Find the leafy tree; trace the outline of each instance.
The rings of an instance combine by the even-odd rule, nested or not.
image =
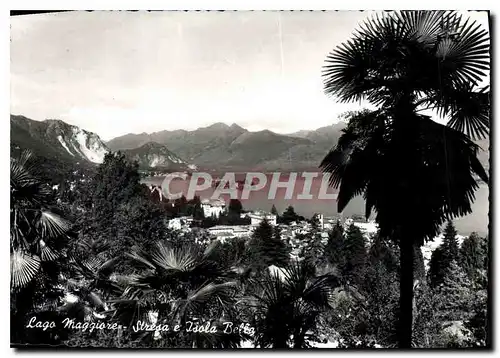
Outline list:
[[[488,328],[487,321],[487,298],[488,294],[486,290],[482,289],[474,292],[471,303],[470,317],[464,323],[464,328],[471,332],[471,336],[468,340],[468,345],[474,347],[484,347],[486,344],[486,340]]]
[[[320,224],[320,220],[318,214],[314,214],[311,218],[310,222],[311,226],[311,231],[317,232],[317,231],[321,230]]]
[[[204,211],[201,205],[201,203],[195,203],[194,206],[192,215],[194,220],[204,220],[205,218]]]
[[[285,210],[280,217],[280,222],[287,225],[291,224],[293,222],[298,220],[299,218],[294,209],[293,206],[288,206]]]
[[[263,220],[253,232],[249,246],[249,254],[248,256],[252,266],[258,269],[266,268],[271,265],[282,267],[286,266],[289,261],[289,256],[290,250],[282,239],[278,228],[274,228],[267,220]]]
[[[261,247],[261,249],[273,258],[273,264],[279,267],[283,267],[289,264],[290,258],[290,254],[291,250],[289,246],[283,240],[281,236],[280,229],[274,226],[272,238],[266,242]]]
[[[431,286],[435,287],[442,283],[444,279],[444,271],[442,268],[443,256],[443,252],[441,247],[437,247],[432,253],[431,258],[429,264],[429,268],[428,275]]]
[[[110,244],[107,254],[107,259],[118,257],[119,261],[115,268],[121,272],[127,270],[126,255],[134,245],[146,248],[165,236],[166,230],[165,220],[167,215],[160,203],[151,200],[147,187],[141,184],[137,164],[129,162],[123,154],[119,153],[106,154],[103,162],[98,168],[94,177],[90,180],[85,194],[87,198],[82,199],[86,204],[85,209],[78,219],[78,225],[81,236],[98,241],[104,241]]]
[[[271,210],[271,214],[276,215],[278,218],[279,214],[279,213],[277,209],[273,203]]]
[[[86,198],[87,208],[91,210],[98,218],[102,219],[111,217],[118,206],[123,202],[125,202],[130,198],[140,193],[146,194],[147,190],[146,187],[140,184],[140,177],[137,163],[130,163],[122,153],[110,153],[106,154],[103,162],[98,168],[97,173],[93,176],[89,182],[90,192]]]
[[[478,236],[477,233],[472,233],[469,237],[465,238],[460,248],[459,259],[459,263],[468,275],[474,282],[478,282],[484,276],[483,272],[486,272],[487,268],[487,257],[488,255],[486,243],[486,239]]]
[[[478,89],[478,85],[489,69],[489,40],[487,31],[474,22],[466,20],[455,12],[433,11],[401,11],[370,19],[355,35],[328,55],[324,73],[326,93],[336,96],[342,102],[366,100],[378,109],[358,113],[352,116],[337,145],[324,159],[321,166],[324,171],[332,173],[331,184],[339,189],[337,211],[341,212],[353,197],[363,193],[367,203],[366,217],[370,217],[372,209],[376,210],[376,219],[382,236],[392,238],[400,247],[401,278],[400,293],[400,348],[411,348],[413,301],[413,259],[414,247],[436,236],[442,223],[450,217],[462,216],[471,212],[474,191],[478,188],[475,174],[487,183],[488,178],[477,157],[478,147],[470,138],[484,138],[489,129],[490,96],[487,88]],[[432,108],[449,120],[446,126],[437,123],[420,111]],[[406,206],[423,216],[417,225],[405,209]],[[433,183],[431,188],[424,183]]]
[[[398,276],[397,261],[390,242],[376,235],[373,240],[366,255],[366,263],[363,269],[364,276],[359,283],[357,287],[349,286],[349,290],[338,292],[335,298],[336,304],[330,320],[339,335],[338,339],[342,340],[341,347],[352,348],[373,347],[377,344],[385,348],[393,347],[397,340]]]
[[[202,227],[205,228],[209,228],[217,225],[219,220],[215,217],[213,216],[209,216],[211,217],[204,217],[204,218],[202,222]]]
[[[372,265],[380,262],[383,266],[388,274],[392,274],[397,273],[399,268],[399,264],[397,248],[392,242],[384,238],[379,235],[375,235],[369,249],[368,254],[368,264]]]
[[[458,242],[456,237],[457,233],[452,221],[448,221],[444,231],[444,235],[442,244],[443,252],[444,257],[447,263],[451,263],[453,261],[458,259],[458,255],[459,247]]]
[[[446,272],[443,282],[435,290],[433,298],[435,314],[441,325],[442,329],[456,323],[466,321],[472,317],[473,292],[472,288],[472,284],[465,273],[455,261],[452,261],[449,268]],[[465,343],[462,339],[456,342],[446,342],[450,338],[445,338],[445,342],[440,344],[444,344],[449,345],[449,343],[462,345]],[[434,345],[439,345],[438,343]]]
[[[344,240],[344,230],[339,220],[329,233],[329,237],[326,245],[324,250],[324,254],[327,261],[332,265],[343,265],[345,259],[343,254]]]
[[[187,216],[192,216],[194,220],[202,220],[204,217],[204,212],[201,205],[201,200],[199,196],[194,196],[194,198],[193,199],[186,202],[186,207],[185,212]]]
[[[244,264],[246,250],[246,246],[247,238],[234,238],[219,245],[218,249],[215,254],[219,256],[218,260],[224,264],[222,265],[233,265],[244,270],[247,268]]]
[[[363,293],[366,298],[363,306],[366,310],[365,317],[363,324],[358,324],[358,335],[371,336],[383,347],[393,347],[397,341],[397,328],[398,296],[398,275],[397,260],[390,244],[376,236],[373,241],[368,252],[364,277],[362,285]]]
[[[435,287],[443,283],[444,278],[447,274],[451,267],[452,263],[458,261],[458,243],[456,237],[456,231],[451,221],[449,221],[445,229],[443,240],[440,246],[433,251],[430,262],[429,275],[432,287]]]
[[[229,214],[234,214],[238,216],[239,217],[243,210],[243,207],[241,201],[237,199],[230,199],[228,207],[228,210]]]
[[[122,257],[131,250],[133,246],[138,246],[145,249],[149,248],[159,240],[163,238],[167,227],[164,211],[154,203],[139,196],[131,198],[128,202],[120,204],[116,211],[113,222],[115,229],[115,235],[107,239],[111,243],[112,247],[109,251],[110,257]]]
[[[322,242],[321,232],[320,227],[320,223],[317,215],[314,215],[311,220],[311,227],[309,232],[302,238],[303,244],[303,255],[304,259],[310,262],[314,267],[322,266],[325,260],[324,253],[324,246]]]
[[[422,281],[416,286],[414,299],[415,309],[413,327],[413,346],[419,348],[433,348],[436,343],[436,338],[442,330],[442,324],[436,314],[434,303],[435,300],[433,291],[426,281]]]
[[[345,260],[343,264],[339,267],[343,277],[347,279],[351,283],[356,284],[360,283],[364,274],[366,255],[366,239],[358,227],[352,224],[346,230],[346,235],[343,247],[343,253]]]
[[[174,201],[174,213],[181,216],[188,215],[188,203],[187,199],[183,194],[182,196]]]
[[[221,214],[216,220],[218,225],[250,225],[251,221],[251,219],[247,217],[243,217],[243,218],[239,215],[235,213],[229,213],[225,214]]]
[[[417,304],[417,312],[415,316],[415,327],[414,334],[416,346],[424,348],[455,348],[469,346],[484,346],[485,342],[486,320],[486,298],[485,291],[475,291],[473,283],[462,268],[458,265],[456,261],[452,261],[447,269],[441,282],[436,287],[429,287],[423,282],[419,285],[415,299]]]

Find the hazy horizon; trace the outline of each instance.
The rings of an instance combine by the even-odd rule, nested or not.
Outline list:
[[[125,133],[118,136],[107,139],[104,141],[109,141],[115,138],[127,135],[136,135],[145,134],[150,135],[154,133],[165,131],[169,131],[182,130],[191,131],[195,130],[209,127],[218,124],[224,124],[229,127],[235,124],[246,130],[250,132],[258,132],[270,129],[265,128],[257,130],[250,130],[236,123],[213,122],[215,123],[209,123],[196,128],[189,129],[183,128],[171,129],[160,129],[155,131],[147,132],[135,132]],[[314,131],[321,128],[326,127],[321,125],[320,127],[308,129],[301,129],[290,132],[275,132],[282,135],[289,135],[294,134],[301,131]],[[37,120],[38,121],[43,122],[49,120],[61,120],[71,125],[76,125],[58,118],[47,118],[45,119]],[[11,113],[11,115],[18,116],[23,116],[29,119],[36,120],[27,116],[21,113]],[[332,126],[341,122],[345,122],[341,119],[331,124]],[[92,132],[86,128],[81,126],[78,126],[82,129]],[[93,132],[98,135],[103,139],[101,135],[97,132]],[[326,125],[327,126],[331,125]]]
[[[372,11],[324,11],[300,12],[294,11],[182,12],[71,11],[58,13],[27,15],[11,17],[11,112],[36,120],[59,119],[97,134],[105,141],[130,133],[146,133],[180,129],[191,130],[219,122],[228,124],[235,123],[250,131],[268,130],[287,135],[300,130],[313,130],[336,123],[339,115],[346,111],[366,107],[365,103],[340,104],[323,93],[322,67],[327,54],[350,37],[360,23],[376,13]],[[484,26],[488,26],[487,12],[471,12],[467,14]]]

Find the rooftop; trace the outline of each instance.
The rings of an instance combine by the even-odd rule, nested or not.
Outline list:
[[[218,225],[216,226],[215,226],[208,228],[209,231],[214,230],[224,230],[241,231],[248,230],[249,228],[248,226],[238,225]]]
[[[223,200],[219,199],[215,199],[213,200],[209,199],[205,199],[200,202],[204,205],[219,206],[225,206],[226,204]]]
[[[256,211],[249,213],[248,216],[253,217],[275,217],[276,215],[269,213],[261,211]]]

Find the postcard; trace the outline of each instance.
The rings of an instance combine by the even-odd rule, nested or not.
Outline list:
[[[210,349],[328,349],[491,348],[490,154],[490,15],[488,11],[73,11],[11,12],[10,208],[10,347]]]

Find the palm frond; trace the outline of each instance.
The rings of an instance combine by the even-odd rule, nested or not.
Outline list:
[[[226,282],[218,284],[214,283],[209,283],[199,288],[195,291],[189,294],[185,300],[181,300],[178,306],[177,311],[179,315],[184,315],[190,312],[197,312],[210,302],[218,304],[222,310],[229,310],[233,301],[234,289],[238,284],[235,282]]]
[[[219,241],[213,241],[207,246],[203,253],[203,257],[206,258],[210,258],[216,251],[220,246],[220,245]]]
[[[337,145],[325,156],[320,165],[322,172],[330,174],[330,185],[337,188],[340,187],[337,200],[338,208],[338,212],[342,211],[352,198],[362,194],[365,190],[369,182],[370,176],[377,172],[383,151],[386,144],[385,136],[386,132],[386,117],[379,112],[362,111],[354,115],[350,120],[349,124],[340,138]]]
[[[134,260],[134,262],[138,263],[152,270],[156,269],[155,268],[155,265],[138,250],[133,248],[132,252],[126,254],[128,257]]]
[[[490,98],[490,94],[486,87],[474,92],[472,83],[467,83],[462,85],[457,86],[452,90],[447,90],[442,92],[442,97],[436,102],[441,105],[440,109],[442,114],[448,114],[450,119],[447,125],[469,136],[473,139],[483,139],[488,135],[490,124],[490,113],[491,107]]]
[[[15,251],[11,253],[10,261],[11,273],[11,283],[12,287],[17,288],[21,288],[27,285],[35,276],[38,272],[40,268],[40,260],[37,256],[33,256],[25,253],[21,251]]]
[[[38,227],[40,228],[42,237],[47,238],[54,238],[66,234],[69,230],[69,225],[67,221],[60,216],[54,213],[47,210],[41,210],[38,220]]]
[[[443,35],[443,26],[445,23],[448,28],[456,28],[460,22],[456,12],[448,11],[432,11],[420,10],[418,11],[401,11],[396,13],[395,16],[406,28],[409,34],[411,34],[414,39],[422,44],[427,48],[433,48],[439,37]]]
[[[92,306],[100,310],[106,310],[107,307],[103,299],[95,292],[90,292],[88,296],[88,299]]]
[[[192,250],[190,246],[185,246],[178,248],[173,248],[169,247],[162,243],[158,243],[156,250],[151,253],[152,260],[156,265],[164,270],[169,271],[168,270],[185,272],[191,270],[195,265],[197,261],[197,257],[196,253]]]
[[[458,37],[455,39],[447,39],[440,41],[437,48],[436,55],[441,61],[440,65],[443,76],[447,77],[456,84],[464,84],[469,83],[477,86],[489,69],[489,54],[490,48],[488,31],[482,28],[477,22],[466,19],[458,29]]]
[[[59,256],[57,253],[48,246],[47,246],[43,240],[40,240],[39,245],[39,247],[40,257],[42,261],[52,261],[56,260]]]
[[[36,180],[36,176],[38,173],[39,161],[33,154],[30,150],[23,150],[18,158],[11,158],[11,181],[12,179],[16,182],[23,183],[29,181]]]

